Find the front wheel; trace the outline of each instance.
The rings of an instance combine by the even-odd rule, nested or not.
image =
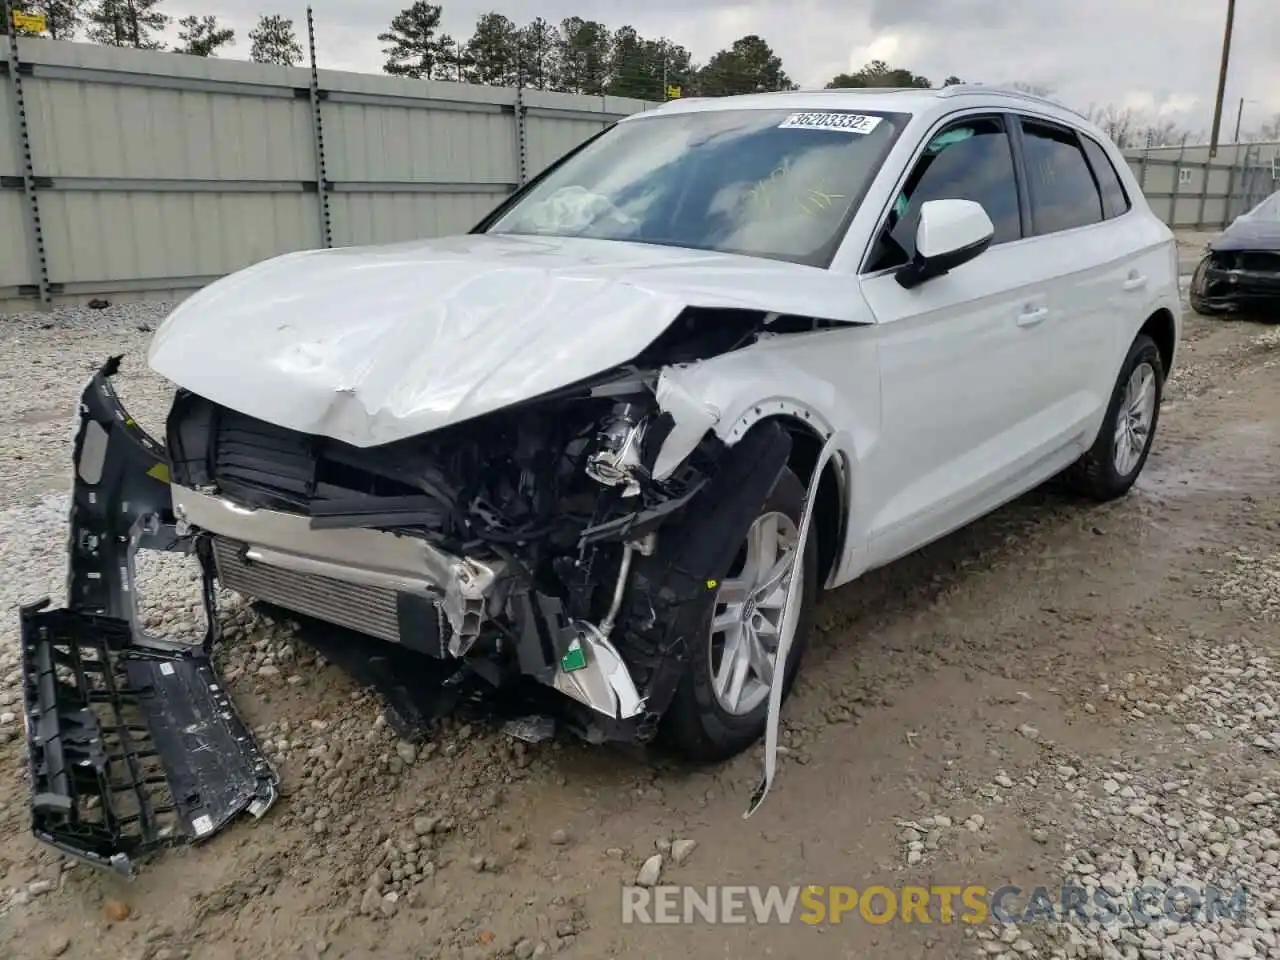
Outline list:
[[[795,473],[785,469],[752,525],[731,569],[708,600],[701,634],[694,638],[685,673],[663,721],[664,740],[689,761],[712,762],[727,759],[749,748],[765,733],[770,686],[778,666],[777,655],[785,627],[787,594],[793,576],[802,578],[795,600],[800,606],[782,679],[784,696],[789,693],[813,624],[813,612],[818,590],[818,557],[815,537],[809,536],[804,555],[791,559],[798,546],[805,491]]]
[[[1162,360],[1157,346],[1150,337],[1140,334],[1133,342],[1122,366],[1103,422],[1093,446],[1068,472],[1069,483],[1076,492],[1102,502],[1119,498],[1128,492],[1143,469],[1151,448],[1158,422],[1165,378]]]

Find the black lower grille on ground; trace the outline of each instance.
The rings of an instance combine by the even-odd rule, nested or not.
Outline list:
[[[203,840],[219,831],[243,811],[260,817],[277,797],[278,780],[239,717],[202,647],[166,651],[134,644],[127,621],[64,609],[50,611],[44,601],[21,608],[21,652],[33,833],[38,839],[73,857],[131,876],[137,859],[168,845]]]

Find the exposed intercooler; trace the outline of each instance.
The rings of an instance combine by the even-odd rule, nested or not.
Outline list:
[[[247,559],[245,545],[222,537],[214,537],[213,550],[219,581],[226,587],[251,598],[273,604],[290,611],[344,627],[390,642],[400,642],[397,593],[388,589],[346,582],[322,576],[291,571]]]

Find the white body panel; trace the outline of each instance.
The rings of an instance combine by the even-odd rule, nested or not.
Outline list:
[[[846,538],[828,582],[836,585],[946,534],[1043,481],[1078,457],[1094,441],[1125,353],[1141,326],[1158,310],[1168,310],[1181,333],[1173,234],[1152,214],[1126,164],[1101,131],[1070,111],[1018,94],[949,89],[945,91],[879,92],[828,91],[675,102],[657,112],[793,108],[889,110],[913,115],[865,195],[831,264],[821,269],[755,258],[608,241],[476,236],[283,256],[217,282],[179,307],[156,335],[149,359],[157,372],[216,402],[287,427],[370,447],[453,424],[588,377],[629,360],[661,333],[685,306],[740,307],[845,321],[858,326],[772,337],[724,356],[662,372],[666,383],[731,442],[763,416],[784,414],[846,438],[837,455],[845,485]],[[1067,123],[1104,145],[1133,203],[1129,213],[1097,225],[998,245],[943,276],[905,290],[891,274],[859,274],[870,240],[929,131],[960,115],[1006,111]]]
[[[861,476],[875,511],[867,524],[873,562],[891,560],[973,515],[988,491],[1016,480],[1039,462],[1053,443],[1046,428],[1052,401],[1044,368],[1050,363],[1049,332],[1042,321],[1048,300],[1042,285],[1025,278],[1034,255],[1016,243],[994,247],[966,266],[908,291],[889,273],[864,280],[864,290],[879,327],[884,434],[905,440],[888,444]]]

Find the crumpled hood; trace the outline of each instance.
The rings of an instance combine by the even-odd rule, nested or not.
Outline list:
[[[388,443],[474,417],[570,384],[633,359],[688,306],[742,307],[852,321],[858,300],[847,276],[776,261],[639,244],[559,238],[468,235],[391,245],[294,253],[267,260],[217,281],[182,302],[156,332],[147,357],[153,370],[182,387],[242,413],[292,429],[331,437],[362,447]]]

